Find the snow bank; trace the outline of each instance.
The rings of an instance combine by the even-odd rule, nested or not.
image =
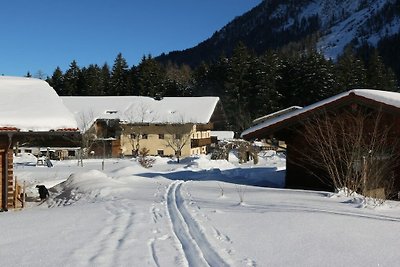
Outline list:
[[[210,160],[210,156],[203,155],[199,155],[195,157],[188,158],[189,162],[184,168],[188,168],[196,170],[203,170],[218,169],[222,170],[235,168],[235,165],[225,160]]]
[[[56,197],[56,201],[60,201],[64,204],[71,204],[75,202],[79,199],[84,198],[87,200],[111,200],[116,198],[122,194],[120,193],[125,193],[129,191],[129,187],[126,187],[126,184],[108,176],[104,173],[100,171],[96,170],[91,170],[91,171],[74,174],[71,174],[69,178],[64,182],[58,185],[53,188],[58,192],[63,192],[58,196]]]
[[[37,157],[30,153],[23,153],[21,154],[15,155],[13,160],[14,164],[21,165],[35,166],[37,162]]]

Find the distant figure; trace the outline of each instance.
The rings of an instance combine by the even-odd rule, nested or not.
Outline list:
[[[37,185],[36,188],[38,188],[39,196],[40,194],[40,199],[43,200],[47,199],[48,196],[49,198],[49,193],[47,188],[43,185]]]
[[[46,163],[47,167],[50,167],[48,168],[53,167],[53,165],[51,161],[49,160],[51,159],[46,158]]]

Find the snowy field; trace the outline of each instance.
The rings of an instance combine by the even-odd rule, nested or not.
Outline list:
[[[54,168],[29,166],[21,164],[14,168],[20,182],[25,180],[28,186],[28,209],[0,213],[0,266],[398,266],[400,261],[400,202],[388,202],[378,207],[367,205],[358,198],[350,198],[331,193],[282,189],[285,163],[283,158],[270,155],[261,159],[257,166],[251,164],[239,165],[232,155],[231,161],[212,161],[205,157],[185,159],[179,164],[169,159],[157,158],[153,168],[145,169],[132,159],[106,160],[105,170],[101,172],[101,160],[84,160],[84,167],[78,167],[76,161],[54,162]],[[38,184],[45,184],[50,190],[50,199],[39,205],[37,192],[34,187]],[[17,158],[17,162],[26,162],[26,158]]]

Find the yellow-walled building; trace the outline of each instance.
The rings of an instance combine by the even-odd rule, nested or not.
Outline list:
[[[104,155],[108,157],[135,156],[143,149],[148,150],[148,155],[173,156],[185,157],[196,154],[206,154],[211,144],[211,131],[214,127],[214,122],[220,125],[223,121],[223,113],[219,106],[219,97],[167,97],[160,99],[154,99],[149,97],[131,96],[103,96],[101,97],[62,97],[64,103],[75,116],[87,139],[88,156],[100,156]]]

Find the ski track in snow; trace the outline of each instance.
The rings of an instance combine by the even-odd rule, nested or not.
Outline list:
[[[118,204],[106,204],[106,211],[110,214],[104,223],[104,227],[93,239],[86,243],[84,247],[80,248],[73,253],[73,257],[81,264],[88,266],[120,266],[121,262],[120,255],[121,250],[132,232],[133,232],[132,228],[134,223],[133,220],[134,213],[129,209],[128,205],[118,201]]]
[[[152,221],[156,227],[152,229],[152,234],[154,237],[149,239],[147,243],[149,248],[150,257],[155,267],[160,267],[160,260],[157,254],[157,247],[159,242],[164,242],[171,237],[168,235],[162,235],[162,230],[156,225],[165,223],[162,221],[165,216],[159,206],[162,205],[163,207],[165,202],[164,195],[161,189],[160,183],[157,187],[157,192],[154,194],[155,200],[152,204],[149,211],[151,216]]]
[[[159,267],[160,266],[158,258],[156,253],[155,244],[156,239],[153,238],[149,240],[150,253],[153,261],[156,267]]]
[[[218,254],[211,246],[195,221],[191,216],[184,204],[184,200],[181,194],[181,187],[184,182],[182,181],[174,181],[169,186],[166,193],[167,206],[167,210],[174,234],[179,242],[182,250],[182,254],[185,258],[188,266],[219,266],[217,267],[229,266]]]
[[[280,212],[284,211],[293,212],[300,212],[323,213],[336,215],[345,216],[375,220],[396,222],[400,222],[400,217],[394,217],[385,215],[365,213],[361,212],[347,211],[329,209],[314,207],[316,208],[304,206],[292,204],[283,204],[283,203],[276,205],[272,204],[265,206],[255,205],[246,203],[244,207],[250,211],[255,210],[253,211],[259,212],[263,211],[264,212],[268,212],[273,211]]]

